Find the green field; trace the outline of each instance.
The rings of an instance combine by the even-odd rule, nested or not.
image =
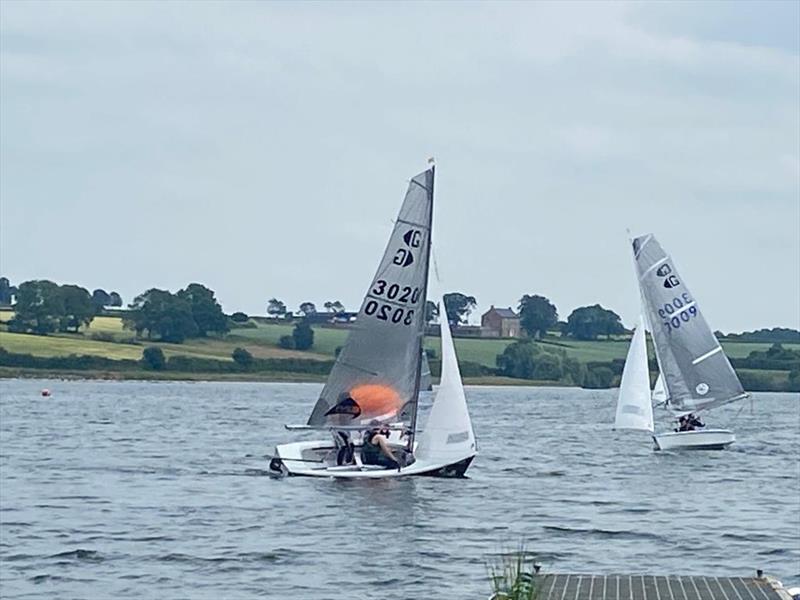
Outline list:
[[[46,357],[76,354],[80,355],[103,356],[116,360],[123,359],[140,359],[142,352],[142,347],[132,345],[109,342],[92,341],[79,336],[69,337],[63,336],[40,336],[12,333],[0,330],[0,346],[13,353],[23,353]]]
[[[11,352],[28,353],[39,356],[53,356],[75,354],[105,356],[116,359],[127,358],[139,359],[144,347],[148,345],[161,346],[167,355],[184,355],[229,360],[234,347],[244,347],[258,358],[284,358],[291,357],[327,359],[335,355],[335,349],[345,343],[347,330],[323,328],[315,328],[315,341],[313,351],[305,352],[286,350],[278,347],[279,337],[291,334],[292,325],[263,325],[253,329],[235,329],[223,338],[191,339],[182,344],[169,344],[140,340],[135,344],[118,342],[132,339],[132,333],[122,329],[118,318],[101,316],[87,331],[80,334],[58,334],[46,336],[0,332],[0,345]],[[628,341],[576,341],[546,340],[539,343],[543,349],[562,348],[570,356],[584,362],[605,362],[615,359],[625,359],[628,347]],[[513,341],[506,339],[455,338],[455,344],[459,359],[492,367],[496,366],[496,357]],[[765,351],[771,344],[762,343],[722,342],[725,352],[732,357],[745,357],[754,350]],[[425,346],[440,354],[440,338],[427,338]],[[115,342],[92,339],[92,334],[99,332],[114,334]],[[784,344],[784,347],[800,349],[800,345]]]
[[[89,327],[77,334],[56,334],[45,336],[9,333],[0,328],[0,346],[11,352],[47,357],[75,354],[82,355],[103,356],[114,359],[140,359],[145,346],[153,345],[161,347],[167,356],[181,355],[230,361],[233,348],[244,347],[257,358],[305,358],[328,360],[335,355],[335,350],[345,343],[348,331],[344,329],[321,327],[314,327],[315,338],[313,351],[303,352],[283,349],[278,346],[279,337],[292,334],[293,325],[287,324],[258,323],[257,327],[233,329],[227,336],[193,339],[181,344],[168,344],[141,339],[136,340],[132,331],[124,329],[120,317],[101,316],[95,318]],[[561,348],[570,356],[582,362],[606,362],[616,359],[625,359],[628,347],[628,340],[579,341],[560,338],[548,338],[538,344],[544,349]],[[492,368],[496,366],[496,357],[514,340],[493,338],[455,338],[455,345],[460,360],[479,364]],[[731,357],[745,357],[754,350],[764,351],[771,345],[767,343],[723,342],[724,351]],[[425,345],[440,354],[440,338],[427,338]],[[1,311],[0,321],[7,321],[13,313]],[[783,344],[787,348],[800,349],[799,344]]]
[[[628,341],[572,342],[556,341],[552,343],[543,343],[541,347],[560,348],[566,350],[568,355],[583,361],[607,361],[617,358],[624,358],[627,352]],[[496,357],[514,340],[493,338],[458,338],[454,340],[459,360],[478,363],[492,368],[496,366]],[[228,338],[234,340],[238,339],[265,344],[277,345],[279,338],[284,335],[291,335],[292,325],[267,324],[251,329],[237,329],[232,331]],[[331,356],[335,355],[335,349],[343,345],[347,335],[347,330],[315,327],[314,351],[320,354]],[[428,337],[424,347],[435,350],[440,357],[440,341],[438,337]]]
[[[280,337],[292,334],[293,326],[288,324],[267,324],[252,328],[233,329],[226,338],[240,344],[250,343],[265,346],[277,347]],[[347,330],[315,327],[313,352],[327,359],[335,355],[336,348],[344,344],[347,334]],[[308,356],[308,352],[302,352],[300,356]]]
[[[80,355],[103,356],[113,359],[140,359],[144,348],[148,346],[160,346],[167,356],[180,355],[223,360],[230,360],[234,347],[245,347],[255,358],[305,358],[326,360],[334,353],[335,345],[329,350],[322,351],[316,348],[311,353],[282,349],[277,346],[278,337],[291,333],[291,326],[264,326],[256,330],[236,329],[229,335],[222,338],[213,337],[192,339],[180,344],[153,342],[143,339],[130,343],[134,338],[133,332],[123,329],[121,318],[100,316],[95,318],[89,327],[76,334],[61,333],[44,336],[10,333],[0,329],[0,346],[11,352],[47,357],[75,354]],[[240,332],[259,332],[254,336],[240,336]],[[3,320],[7,320],[8,311],[4,311]],[[103,339],[94,339],[99,333]],[[320,338],[325,339],[324,333]],[[333,331],[338,334],[345,333]]]

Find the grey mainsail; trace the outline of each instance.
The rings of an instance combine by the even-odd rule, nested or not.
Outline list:
[[[433,167],[412,178],[382,260],[363,301],[354,324],[308,421],[310,426],[360,425],[376,420],[384,422],[405,422],[414,431],[420,382],[432,218],[434,171]]]
[[[651,329],[658,361],[666,389],[668,405],[677,411],[695,411],[706,409],[740,399],[746,396],[741,384],[716,338],[701,312],[699,306],[669,257],[652,234],[634,238],[633,248],[640,288]]]

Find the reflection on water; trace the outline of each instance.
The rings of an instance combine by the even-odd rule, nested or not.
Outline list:
[[[466,480],[408,479],[361,481],[266,477],[266,458],[274,445],[295,438],[282,425],[304,421],[320,390],[312,384],[252,384],[23,381],[0,381],[0,592],[3,597],[160,598],[337,598],[379,594],[382,599],[421,598],[434,591],[445,598],[484,598],[488,593],[487,564],[496,553],[526,544],[550,570],[565,572],[628,572],[745,575],[759,567],[787,581],[800,581],[799,525],[798,395],[756,394],[755,408],[728,406],[709,417],[710,425],[734,427],[739,441],[726,452],[654,453],[648,436],[610,431],[616,391],[526,388],[474,388],[467,390],[480,449]],[[43,386],[55,391],[52,398],[39,397]]]

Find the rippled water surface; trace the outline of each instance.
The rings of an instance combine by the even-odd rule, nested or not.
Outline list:
[[[630,572],[734,575],[751,574],[758,567],[789,582],[800,582],[800,479],[798,395],[757,393],[752,414],[749,405],[726,407],[713,413],[713,425],[734,427],[739,441],[724,452],[654,453],[646,435],[610,431],[616,391],[528,388],[471,388],[467,390],[480,450],[465,480],[417,479],[353,481],[295,478],[274,480],[266,476],[267,456],[275,444],[295,439],[282,425],[305,421],[321,386],[305,384],[83,382],[0,380],[0,595],[4,598],[382,598],[484,598],[488,595],[487,565],[499,551],[515,549],[522,542],[539,554],[547,570],[563,572]],[[38,395],[43,386],[54,390],[51,399]]]

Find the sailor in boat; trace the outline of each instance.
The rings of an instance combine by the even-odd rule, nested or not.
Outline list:
[[[355,447],[347,432],[339,431],[333,432],[335,446],[337,449],[337,465],[339,466],[355,464]]]
[[[395,468],[400,470],[401,465],[388,443],[389,429],[381,426],[378,421],[374,421],[370,424],[373,428],[365,432],[362,443],[362,460],[363,464],[378,465],[388,468]]]
[[[698,428],[702,428],[706,425],[698,419],[693,413],[689,414],[680,416],[678,420],[679,427],[675,430],[679,432],[694,431]]]
[[[690,413],[687,417],[688,424],[690,432],[696,429],[705,427],[705,424],[699,420],[700,419],[693,414],[694,413]]]

